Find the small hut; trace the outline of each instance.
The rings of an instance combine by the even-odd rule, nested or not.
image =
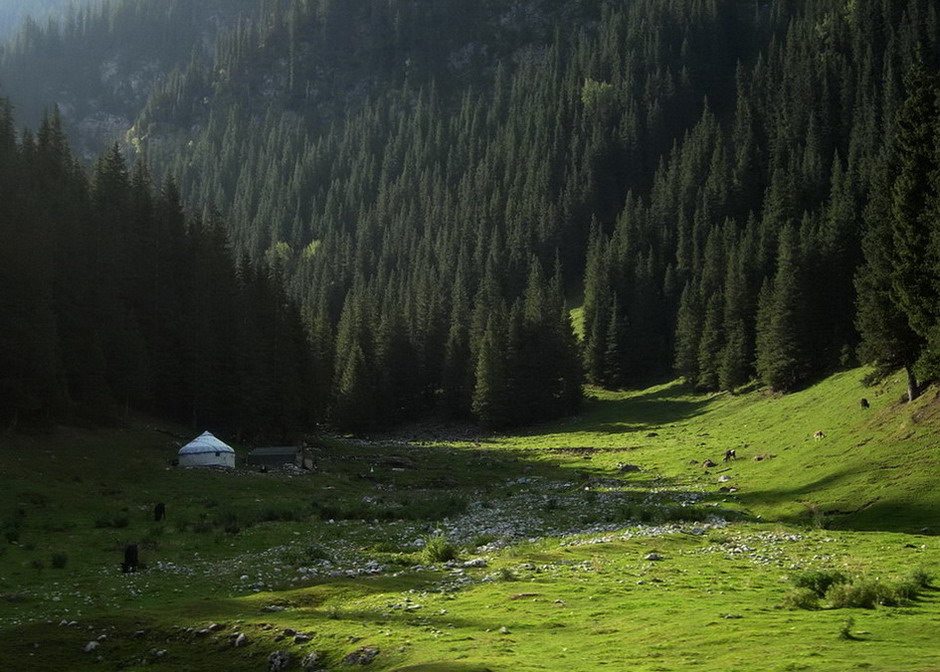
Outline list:
[[[233,449],[209,432],[205,432],[178,450],[179,466],[218,466],[235,468],[235,453]]]
[[[300,450],[297,446],[273,446],[269,447],[262,447],[256,448],[250,451],[247,458],[247,464],[250,466],[262,466],[269,469],[273,469],[280,468],[287,464],[299,466],[297,457]]]

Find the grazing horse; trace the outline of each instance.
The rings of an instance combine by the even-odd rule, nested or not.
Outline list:
[[[813,436],[814,440],[818,441],[826,437],[823,431],[819,430],[815,432]]]
[[[139,565],[138,548],[138,544],[126,544],[124,551],[124,561],[122,564],[122,572],[127,573],[137,571]]]
[[[733,449],[726,450],[724,455],[723,462],[727,462],[736,459],[736,451],[737,450]]]

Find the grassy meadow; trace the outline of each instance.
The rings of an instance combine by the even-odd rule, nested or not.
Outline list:
[[[289,652],[288,670],[370,669],[433,672],[560,670],[940,670],[940,488],[940,395],[934,387],[913,404],[904,404],[901,378],[863,387],[863,369],[835,375],[805,391],[777,398],[757,389],[736,395],[697,396],[676,383],[630,392],[592,390],[584,412],[576,418],[505,436],[420,426],[381,437],[323,440],[314,473],[198,470],[169,466],[186,430],[138,422],[125,429],[93,431],[66,429],[45,437],[0,435],[0,670],[268,670],[271,652]],[[138,543],[144,568],[133,574],[120,573],[126,543]],[[154,522],[153,505],[167,503],[167,520]],[[722,461],[730,448],[738,459]]]

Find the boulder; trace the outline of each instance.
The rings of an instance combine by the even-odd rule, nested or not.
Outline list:
[[[343,663],[349,665],[369,665],[379,655],[380,651],[374,647],[362,647],[347,655],[343,659]]]
[[[319,672],[325,669],[322,662],[320,654],[317,652],[310,652],[301,660],[301,667],[304,672]]]
[[[291,661],[291,655],[288,651],[279,650],[273,652],[269,655],[267,660],[268,664],[268,672],[281,672],[287,669]]]

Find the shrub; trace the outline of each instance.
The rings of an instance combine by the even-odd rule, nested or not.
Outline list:
[[[914,579],[909,577],[890,582],[860,578],[850,583],[832,585],[826,594],[826,598],[832,608],[864,608],[871,609],[877,606],[897,606],[909,603],[920,595],[922,588]]]
[[[783,596],[782,603],[783,608],[791,610],[815,610],[819,609],[819,597],[814,590],[807,588],[794,588]]]
[[[518,579],[517,575],[513,571],[507,567],[501,567],[499,574],[501,580],[506,581],[517,581]]]
[[[458,554],[455,546],[449,542],[443,534],[438,534],[425,538],[425,544],[422,550],[421,555],[422,561],[427,564],[441,562],[445,562],[456,559]]]
[[[489,544],[498,539],[497,535],[489,534],[482,534],[475,536],[470,545],[474,548],[478,548]]]
[[[852,583],[836,583],[831,585],[825,595],[831,608],[860,608],[871,609],[880,603],[882,590],[877,582],[868,580],[859,580]]]
[[[297,567],[307,565],[320,560],[333,560],[327,550],[316,544],[309,544],[301,547],[290,547],[284,550],[281,557],[283,561]]]
[[[826,595],[831,586],[838,584],[845,584],[849,582],[849,578],[844,573],[837,570],[811,570],[792,576],[791,580],[795,588],[800,588],[812,590],[819,597],[827,596]]]
[[[932,577],[922,568],[914,569],[906,576],[907,580],[911,581],[921,589],[926,588],[930,585]]]
[[[56,569],[64,569],[68,562],[68,555],[64,552],[59,551],[52,553],[51,558],[51,566]]]

